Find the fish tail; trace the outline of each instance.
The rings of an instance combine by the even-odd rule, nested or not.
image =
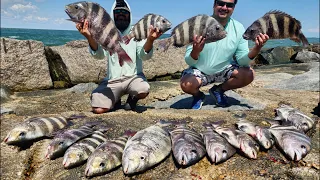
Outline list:
[[[131,63],[133,63],[132,59],[131,59],[125,51],[125,50],[121,48],[120,51],[116,52],[118,53],[120,66],[123,66],[124,62]]]
[[[204,127],[212,127],[212,122],[206,122],[202,124]]]
[[[308,47],[309,45],[309,43],[307,39],[300,30],[299,38],[301,41],[304,47]]]
[[[271,125],[280,125],[280,121],[268,118],[265,118],[263,119]]]
[[[166,52],[171,44],[172,40],[172,38],[170,37],[168,38],[166,38],[158,41],[159,50],[160,49],[162,49],[163,52]]]
[[[126,135],[130,137],[134,136],[137,132],[132,130],[127,130],[123,133]]]
[[[211,125],[215,128],[222,125],[225,121],[224,120],[220,120],[218,121],[212,122]]]
[[[122,42],[126,44],[128,44],[130,41],[132,37],[131,38],[130,34],[126,35],[122,37]]]
[[[101,124],[103,121],[101,120],[99,121],[94,121],[86,122],[84,125],[88,127],[92,128],[96,126]]]

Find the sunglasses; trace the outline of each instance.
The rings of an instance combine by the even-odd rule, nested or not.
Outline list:
[[[128,14],[130,13],[126,10],[121,9],[118,9],[114,10],[114,13],[117,14],[121,13],[124,14]]]
[[[216,1],[217,5],[222,7],[226,5],[226,7],[230,8],[234,8],[235,6],[235,4],[233,3],[221,1],[218,0]]]

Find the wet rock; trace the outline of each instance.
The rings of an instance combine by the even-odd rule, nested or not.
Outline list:
[[[269,65],[270,64],[278,64],[289,63],[290,61],[290,59],[295,52],[292,47],[277,47],[273,48],[261,53],[260,55],[265,59],[260,61],[264,62],[267,61]]]
[[[18,40],[6,38],[1,38],[1,70],[1,76],[0,78],[1,84],[5,85],[11,89],[15,91],[21,91],[41,89],[47,89],[52,87],[52,81],[50,76],[48,63],[46,59],[43,43],[39,41],[29,40]]]
[[[82,83],[78,84],[74,86],[73,87],[66,90],[66,91],[76,93],[90,93],[99,86],[97,85],[99,84],[91,83]]]
[[[315,62],[319,62],[320,58],[320,54],[314,52],[308,51],[303,51],[299,52],[292,56],[291,61],[295,63],[304,63]]]

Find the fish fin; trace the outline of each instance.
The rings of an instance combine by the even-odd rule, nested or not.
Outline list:
[[[169,37],[169,38],[162,39],[158,41],[158,45],[159,49],[160,49],[164,52],[166,52],[171,44],[172,38],[173,37]]]
[[[225,121],[224,120],[220,120],[218,121],[212,122],[211,125],[215,128],[222,125]]]
[[[308,47],[309,45],[309,43],[307,39],[301,31],[300,30],[299,38],[301,41],[304,47]]]
[[[202,124],[204,127],[213,127],[212,124],[212,122],[208,122],[210,123],[206,122]]]
[[[124,133],[124,135],[126,135],[130,137],[134,136],[137,132],[137,131],[130,130],[126,130]]]
[[[122,42],[126,44],[126,45],[129,44],[130,41],[132,37],[131,38],[130,34],[126,35],[122,37]]]
[[[263,119],[271,125],[271,126],[276,125],[280,125],[280,122],[277,120],[276,120],[269,118],[265,118]]]
[[[65,119],[70,120],[82,118],[86,118],[88,116],[84,115],[78,115],[74,114],[70,116]]]
[[[111,127],[104,125],[99,125],[96,129],[95,127],[96,130],[101,132],[104,133],[111,129]]]
[[[127,53],[126,53],[124,49],[121,48],[121,50],[117,52],[119,60],[120,66],[123,66],[124,62],[131,63],[133,63],[132,59],[131,59]]]

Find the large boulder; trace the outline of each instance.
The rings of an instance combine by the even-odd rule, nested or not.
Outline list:
[[[1,38],[1,69],[0,78],[1,84],[5,85],[9,88],[14,91],[22,91],[40,89],[47,89],[52,87],[52,81],[50,76],[48,63],[46,59],[43,43],[39,41],[29,40],[18,40],[6,38]]]
[[[106,71],[107,59],[100,60],[94,59],[88,51],[88,42],[84,41],[73,41],[66,44],[67,45],[59,46],[46,47],[46,54],[48,62],[50,65],[50,70],[53,81],[63,81],[67,82],[66,86],[70,87],[70,86],[81,83],[94,82],[98,82],[105,77]]]
[[[291,59],[293,61],[291,62],[298,63],[304,63],[315,62],[319,62],[320,58],[320,54],[316,53],[317,52],[306,51],[302,51],[300,52],[299,52],[293,55]]]
[[[295,52],[293,48],[289,47],[277,47],[270,49],[260,54],[262,59],[261,62],[267,62],[267,64],[280,64],[289,63],[290,61],[290,59]]]

